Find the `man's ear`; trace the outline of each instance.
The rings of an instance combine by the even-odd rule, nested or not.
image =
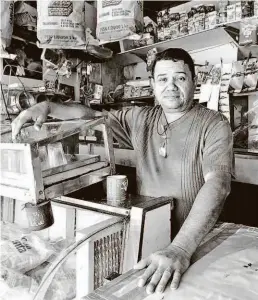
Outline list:
[[[154,88],[154,78],[152,76],[150,79],[150,85],[152,88],[153,90]]]
[[[195,77],[193,79],[194,86],[194,90],[195,90],[197,85],[198,79],[197,75],[195,75]]]

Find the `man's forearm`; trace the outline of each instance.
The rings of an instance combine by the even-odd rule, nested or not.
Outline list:
[[[61,104],[62,103],[49,102],[49,115],[52,117],[62,120],[78,119],[81,118],[91,119],[98,116],[102,116],[102,113],[80,104],[69,103]]]
[[[173,241],[172,244],[180,247],[186,251],[191,257],[200,243],[205,236],[213,227],[217,221],[223,207],[224,202],[230,191],[230,174],[225,174],[225,177],[219,177],[212,178],[205,183],[199,192],[192,208],[182,227]]]

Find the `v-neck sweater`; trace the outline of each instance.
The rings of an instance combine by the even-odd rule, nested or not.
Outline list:
[[[172,196],[175,200],[175,208],[172,223],[179,229],[188,215],[199,191],[205,183],[204,176],[209,172],[218,170],[228,172],[232,174],[233,141],[231,128],[226,118],[220,113],[206,108],[198,104],[196,104],[180,118],[169,124],[166,131],[167,139],[167,157],[162,157],[159,153],[159,149],[165,139],[160,134],[162,133],[161,120],[165,116],[161,106],[149,107],[135,107],[124,110],[113,111],[109,112],[110,123],[114,136],[118,141],[121,147],[135,149],[136,155],[137,193],[141,195],[158,197],[163,196]]]

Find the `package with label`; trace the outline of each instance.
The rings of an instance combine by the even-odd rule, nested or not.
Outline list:
[[[258,0],[254,0],[254,16],[258,16]]]
[[[246,18],[254,16],[253,15],[254,1],[241,1],[242,18]]]
[[[7,47],[9,46],[11,42],[13,29],[14,13],[14,1],[1,1],[0,10],[0,14],[1,18],[0,22],[1,46],[1,52]]]
[[[195,33],[195,29],[194,16],[196,12],[196,9],[192,7],[190,11],[188,13],[188,33],[191,34]]]
[[[174,39],[178,37],[180,33],[180,15],[179,13],[175,13],[172,20],[171,19],[172,23],[170,23],[170,28],[171,38]]]
[[[242,16],[242,8],[241,1],[238,2],[237,3],[236,1],[235,6],[236,20],[241,20]]]
[[[232,5],[228,5],[227,8],[227,22],[234,22],[236,19],[236,5],[234,4],[230,4]]]
[[[76,272],[75,268],[71,267],[72,263],[68,260],[69,261],[65,261],[63,265],[60,266],[49,287],[45,295],[45,299],[57,300],[72,299],[76,296]],[[48,270],[52,263],[46,262],[36,268],[27,273],[35,281],[40,284],[44,276]],[[73,266],[76,266],[76,261],[75,263],[72,256]]]
[[[22,298],[22,296],[25,296],[32,297],[36,291],[38,287],[38,285],[36,281],[32,278],[28,276],[16,271],[12,269],[1,266],[0,271],[1,276],[0,277],[0,300],[2,296],[3,299],[9,299],[15,296],[15,295],[19,297],[19,299],[30,299],[28,298]]]
[[[85,11],[85,5],[84,1],[45,0],[46,1],[38,1],[38,8],[37,6],[38,14],[37,35],[39,42],[39,47],[41,47],[71,49],[85,49],[86,41],[86,29],[90,27],[90,31],[94,31],[92,21],[93,5],[91,11]],[[88,35],[92,33],[88,31]]]
[[[140,38],[140,33],[143,33],[144,26],[143,9],[143,1],[129,0],[98,0],[97,3],[97,36],[101,43],[118,41],[125,39],[136,39]]]
[[[215,5],[206,5],[205,8],[206,12],[205,17],[205,29],[211,29],[215,27],[217,22],[217,13],[215,9]]]
[[[50,168],[52,168],[67,164],[67,160],[64,153],[62,143],[60,142],[54,142],[56,143],[51,143],[47,145],[48,159],[49,164]]]
[[[22,273],[24,273],[36,267],[48,259],[52,255],[54,251],[52,247],[36,235],[31,233],[32,234],[17,235],[17,237],[12,236],[12,239],[8,240],[4,240],[0,241],[0,246],[1,254],[0,261],[2,266],[13,269]]]
[[[244,19],[246,20],[242,20],[240,24],[240,30],[239,43],[240,45],[244,45],[253,44],[253,45],[257,44],[257,25],[258,27],[257,20],[255,19]]]
[[[195,14],[195,27],[197,32],[201,31],[205,29],[205,6],[203,5],[198,5],[197,7],[196,5],[197,14]]]
[[[36,30],[37,24],[37,9],[28,4],[23,1],[17,1],[17,4],[15,5],[14,22],[16,25],[20,26],[25,27],[29,30]]]
[[[229,92],[232,93],[240,93],[242,89],[244,82],[244,77],[245,71],[246,61],[235,61],[237,62],[233,62],[232,65],[231,78],[229,84]]]
[[[187,12],[182,12],[180,13],[179,28],[179,35],[182,36],[187,35],[188,33],[188,17],[186,13]]]
[[[258,59],[256,58],[250,58],[247,63],[246,66],[244,77],[244,85],[242,90],[243,92],[248,91],[254,91],[256,88],[258,80]]]
[[[223,23],[227,22],[227,9],[228,1],[224,0],[220,0],[219,3],[219,14],[218,23]]]
[[[164,41],[164,27],[162,23],[158,25],[157,29],[157,33],[158,41],[161,42],[159,41]]]

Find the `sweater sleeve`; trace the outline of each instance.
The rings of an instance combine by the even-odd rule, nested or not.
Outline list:
[[[205,143],[203,151],[203,162],[202,166],[204,177],[208,173],[212,171],[222,171],[227,172],[234,176],[233,164],[233,137],[231,129],[229,124],[227,120],[221,120],[213,124],[211,129],[207,134],[205,139]]]
[[[132,108],[128,108],[130,109],[116,110],[111,110],[111,111],[107,113],[108,117],[108,121],[111,128],[112,128],[112,132],[114,137],[118,142],[120,147],[122,148],[133,149],[132,139],[133,121],[134,109]]]

